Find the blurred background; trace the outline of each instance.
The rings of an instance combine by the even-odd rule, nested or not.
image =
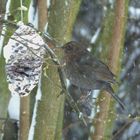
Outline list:
[[[96,128],[94,124],[94,119],[98,119],[97,115],[100,110],[99,104],[100,92],[96,91],[88,92],[84,90],[79,92],[79,89],[73,85],[70,85],[68,90],[84,116],[84,120],[80,119],[79,120],[79,115],[70,105],[66,99],[64,107],[64,121],[62,133],[62,139],[67,140],[110,140],[108,139],[117,140],[140,140],[140,117],[139,119],[140,111],[140,0],[129,0],[128,8],[126,5],[127,19],[125,23],[125,34],[123,40],[123,46],[121,50],[121,54],[119,60],[120,64],[119,69],[117,73],[117,80],[119,84],[114,87],[115,93],[119,96],[126,106],[128,110],[124,112],[117,103],[112,99],[111,100],[110,108],[108,116],[107,123],[112,126],[106,127],[107,134],[110,134],[103,137],[93,138],[94,133]],[[108,60],[107,54],[109,46],[109,42],[112,35],[110,32],[113,23],[114,17],[115,0],[82,0],[81,4],[72,29],[72,35],[71,40],[75,40],[81,43],[86,47],[97,57],[107,64]],[[1,76],[0,94],[2,95],[0,99],[0,105],[1,103],[0,112],[1,125],[0,127],[1,139],[8,140],[12,140],[17,139],[18,121],[19,117],[9,118],[10,114],[6,119],[7,113],[6,108],[9,108],[9,103],[10,95],[3,96],[2,93],[7,93],[9,92],[5,81],[6,77]],[[40,20],[37,16],[38,9],[37,11],[38,4],[37,0],[34,0],[26,5],[30,6],[30,12],[33,12],[28,17],[30,22],[37,28],[38,28],[37,20]],[[11,21],[20,20],[15,15],[11,13],[7,18]],[[13,139],[6,138],[4,139],[3,135],[9,135],[9,133],[15,134]],[[51,5],[54,1],[53,0],[47,5],[48,15],[51,10]],[[1,60],[1,73],[5,73],[4,70],[4,62],[5,61]],[[0,18],[4,17],[3,16],[3,11],[1,10],[6,8],[0,8],[1,12]],[[48,28],[51,37],[57,40],[51,32]],[[133,118],[129,118],[129,114],[132,114]],[[9,119],[12,124],[9,128]],[[0,30],[2,30],[2,25],[0,25]],[[7,122],[9,130],[7,132]],[[8,132],[12,130],[15,132]],[[7,4],[4,2],[4,6]],[[1,86],[6,85],[6,87]],[[84,121],[87,123],[85,125]],[[66,42],[64,41],[62,44]]]
[[[140,104],[140,38],[140,25],[139,21],[140,17],[140,2],[137,0],[130,0],[128,10],[128,17],[126,25],[126,31],[124,41],[124,47],[122,51],[123,56],[120,58],[121,64],[121,68],[119,76],[120,84],[118,88],[117,93],[121,98],[127,107],[128,108],[128,112],[132,114],[138,118],[140,109],[139,110]],[[109,0],[98,0],[100,1],[92,0],[83,0],[80,9],[76,22],[74,26],[73,35],[73,39],[74,39],[85,44],[85,46],[91,47],[93,54],[99,57],[103,56],[99,53],[104,53],[104,49],[105,45],[101,39],[99,39],[102,35],[102,31],[103,31],[106,20],[109,16],[110,13],[114,6],[114,2]],[[133,120],[133,121],[129,119],[122,116],[122,114],[126,114],[116,105],[116,110],[119,117],[116,121],[114,119],[114,126],[112,132],[113,137],[111,138],[114,140],[140,140],[140,124],[139,119]],[[89,124],[89,128],[83,126],[78,123],[75,129],[75,122],[74,126],[69,130],[68,135],[72,134],[69,140],[87,140],[89,135],[89,129],[92,127]],[[92,101],[84,101],[84,106],[81,102],[82,107],[86,112],[88,116],[91,112],[91,105],[90,107],[89,102],[93,103],[93,99]],[[106,62],[105,58],[99,58],[103,61]],[[75,116],[71,113],[72,118]],[[98,37],[94,40],[95,36]]]

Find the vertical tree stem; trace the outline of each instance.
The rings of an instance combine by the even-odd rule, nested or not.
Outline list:
[[[115,13],[115,21],[112,30],[112,37],[110,41],[111,43],[110,47],[109,52],[108,64],[112,72],[116,74],[118,73],[120,66],[120,61],[121,51],[123,47],[124,40],[125,26],[127,16],[127,12],[126,12],[128,8],[128,0],[116,0]],[[110,116],[108,116],[109,110],[111,108],[110,104],[110,100],[111,98],[109,94],[105,92],[103,92],[102,95],[103,99],[99,101],[100,111],[97,115],[96,117],[96,121],[94,121],[95,131],[93,136],[93,140],[106,140],[110,139],[107,137],[112,134],[108,134],[111,133],[109,125],[108,125],[110,120],[111,122]],[[108,130],[109,128],[109,132]]]
[[[45,27],[47,20],[47,1],[45,0],[38,0],[38,27],[39,31],[44,31],[44,27]]]
[[[29,123],[30,125],[29,120],[29,110],[30,112],[29,104],[30,100],[29,102],[29,96],[24,96],[26,97],[20,97],[20,127],[19,131],[20,129],[19,139],[22,140],[27,140],[28,139],[29,127]]]
[[[57,67],[54,67],[52,61],[47,61],[48,67],[46,71],[46,73],[47,77],[43,76],[42,81],[42,98],[38,105],[38,107],[36,121],[34,140],[40,140],[38,139],[45,140],[61,140],[62,138],[62,133],[63,115],[63,111],[65,98],[64,95],[60,95],[62,89],[58,86],[61,86],[59,78],[58,71]],[[48,20],[49,22],[48,27],[48,31],[51,36],[56,39],[58,43],[57,45],[63,44],[71,39],[71,35],[72,29],[79,7],[81,0],[66,0],[68,1],[62,0],[52,0],[51,3],[50,12]],[[61,48],[60,51],[56,54],[59,58],[62,54],[61,53]]]

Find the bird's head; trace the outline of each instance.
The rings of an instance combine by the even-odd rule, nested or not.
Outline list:
[[[65,54],[68,55],[76,55],[76,54],[81,52],[83,49],[80,43],[79,43],[75,41],[71,41],[67,43],[61,48],[63,49]]]

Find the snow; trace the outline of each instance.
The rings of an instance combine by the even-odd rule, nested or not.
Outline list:
[[[128,139],[132,139],[133,137],[137,137],[140,132],[140,127],[139,126],[140,124],[139,122],[135,121],[131,123],[131,125],[129,125],[129,128],[125,131],[125,133],[123,133],[123,137],[121,137],[125,140],[127,139],[128,140]],[[135,139],[135,138],[134,139]]]
[[[20,116],[20,96],[19,95],[11,94],[12,95],[9,102],[8,108],[8,112],[10,119],[12,119],[19,120]]]
[[[68,79],[66,79],[66,84],[68,88],[70,85],[70,80]]]
[[[140,8],[137,8],[130,6],[129,9],[130,18],[135,19],[133,18],[139,19],[140,17]]]
[[[69,1],[65,0],[65,5],[68,6],[68,2]]]
[[[126,65],[124,70],[123,70],[121,74],[121,77],[122,79],[131,67],[133,63],[140,54],[140,48],[136,48],[130,56],[128,61]]]
[[[47,0],[47,8],[49,8],[51,4],[51,0]]]
[[[47,31],[48,27],[48,21],[45,26],[44,30]]]
[[[33,24],[36,29],[38,28],[38,7],[36,10],[33,4],[33,0],[32,0],[29,7],[28,18],[28,22]]]
[[[114,0],[109,0],[110,6],[113,10],[114,3]]]
[[[3,53],[6,63],[7,63],[10,58],[11,55],[13,51],[12,52],[12,48],[7,45],[5,47],[4,45]],[[14,45],[12,43],[11,41],[11,45]],[[14,42],[13,41],[13,43],[14,43]]]
[[[82,36],[86,36],[87,34],[87,30],[85,28],[81,28],[80,31],[80,32]]]
[[[91,42],[93,45],[95,43],[98,37],[101,30],[101,28],[98,28],[95,33],[91,39],[90,43]]]
[[[92,120],[94,118],[97,112],[96,101],[96,99],[99,95],[100,91],[99,90],[95,90],[93,91],[92,92],[92,96],[93,100],[92,98],[93,105],[95,105],[95,107],[92,107],[90,116],[88,117]],[[98,111],[99,111],[99,110],[98,109]]]

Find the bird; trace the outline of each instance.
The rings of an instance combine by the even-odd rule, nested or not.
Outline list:
[[[70,82],[72,84],[76,86],[81,89],[85,89],[90,91],[95,90],[104,90],[111,94],[112,97],[119,103],[123,110],[124,109],[125,111],[125,106],[119,97],[115,94],[113,89],[111,86],[111,84],[113,84],[117,83],[115,79],[116,77],[111,71],[107,65],[100,60],[98,59],[92,54],[84,47],[78,42],[74,41],[70,41],[62,46],[62,47],[64,54],[62,59],[64,64],[64,70],[66,77]]]

